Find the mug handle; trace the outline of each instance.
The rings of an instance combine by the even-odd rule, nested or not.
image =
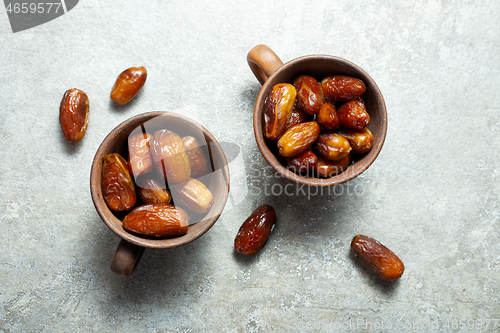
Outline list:
[[[114,273],[123,277],[131,276],[138,264],[144,252],[145,248],[131,243],[123,239],[122,239],[119,244],[116,251],[111,263],[111,269]]]
[[[265,83],[269,76],[270,76],[284,64],[279,57],[267,46],[262,44],[259,44],[250,50],[247,55],[247,60],[248,64],[255,76],[262,85]]]

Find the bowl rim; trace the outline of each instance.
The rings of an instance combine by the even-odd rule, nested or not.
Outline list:
[[[96,152],[91,166],[90,181],[90,187],[92,200],[96,210],[104,223],[116,234],[125,240],[131,243],[142,247],[163,249],[164,248],[172,248],[184,245],[197,239],[209,230],[215,223],[223,212],[229,194],[230,180],[228,163],[224,152],[216,138],[204,127],[197,122],[186,116],[168,111],[152,111],[133,116],[125,120],[118,125],[104,138]],[[210,149],[216,149],[221,159],[221,165],[222,175],[225,181],[226,188],[218,205],[212,217],[203,220],[189,226],[188,233],[182,236],[171,238],[152,239],[139,236],[128,232],[121,227],[121,222],[107,206],[102,195],[101,182],[102,160],[105,150],[109,149],[114,137],[120,134],[133,124],[140,124],[159,116],[171,117],[197,127],[201,129],[203,133],[214,145]]]
[[[254,114],[253,121],[255,138],[260,151],[264,158],[268,163],[274,169],[284,177],[288,179],[303,185],[326,187],[338,185],[348,181],[358,176],[371,166],[380,153],[386,137],[387,131],[387,112],[384,98],[378,86],[368,73],[360,67],[352,62],[343,58],[330,55],[316,54],[298,57],[285,63],[270,76],[262,86],[257,97],[254,108]],[[345,171],[335,176],[328,178],[317,178],[300,176],[286,168],[269,149],[263,134],[262,125],[262,107],[259,112],[258,106],[263,105],[266,98],[265,92],[270,90],[272,82],[275,78],[298,64],[309,61],[335,61],[359,74],[363,79],[365,85],[370,86],[380,107],[381,129],[382,136],[380,136],[370,152],[366,154],[371,156],[363,165],[355,170],[351,166]]]

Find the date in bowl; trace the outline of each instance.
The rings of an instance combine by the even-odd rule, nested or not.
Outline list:
[[[229,193],[229,170],[225,154],[214,136],[206,129],[196,122],[184,116],[174,113],[157,111],[137,115],[121,123],[108,134],[101,144],[96,153],[91,167],[90,182],[91,195],[95,208],[105,224],[122,239],[119,244],[111,263],[111,270],[115,273],[122,276],[130,276],[134,271],[141,258],[145,248],[164,249],[173,248],[187,244],[197,239],[209,230],[215,224],[223,210]],[[201,214],[186,211],[190,217],[187,233],[181,236],[166,238],[162,238],[137,234],[124,229],[122,221],[130,211],[114,211],[109,208],[103,196],[103,161],[105,156],[112,153],[117,153],[128,160],[129,138],[138,131],[149,133],[166,129],[174,132],[181,136],[191,136],[195,138],[208,156],[209,166],[209,173],[199,178],[211,192],[213,196],[212,204],[208,212]]]
[[[248,64],[258,81],[263,85],[259,93],[255,104],[253,121],[255,138],[260,151],[267,162],[279,173],[288,179],[304,185],[321,187],[339,185],[356,177],[366,170],[377,158],[381,150],[385,140],[387,129],[387,113],[384,99],[380,90],[375,82],[365,71],[355,64],[349,61],[338,57],[327,55],[311,55],[299,57],[284,64],[276,54],[268,47],[264,45],[257,45],[249,51],[247,58]],[[328,178],[321,178],[314,174],[305,176],[292,171],[284,165],[276,147],[276,141],[266,139],[263,128],[263,122],[266,99],[276,84],[283,83],[291,83],[301,75],[311,76],[320,82],[326,77],[336,75],[343,75],[362,80],[366,86],[366,90],[362,96],[368,113],[371,119],[368,128],[373,135],[373,142],[371,150],[364,154],[353,154],[351,163],[343,172]]]

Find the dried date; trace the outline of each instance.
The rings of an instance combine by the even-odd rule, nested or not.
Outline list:
[[[353,150],[358,153],[367,153],[372,149],[373,143],[374,138],[371,132],[367,127],[361,130],[353,129],[347,129],[341,128],[343,129],[339,129],[338,133],[346,138],[349,142]]]
[[[153,160],[158,171],[165,179],[170,184],[175,184],[187,182],[190,178],[191,174],[191,164],[190,162],[181,138],[175,133],[169,130],[159,130],[153,134]]]
[[[285,130],[287,124],[293,109],[297,93],[295,88],[293,85],[286,83],[281,83],[274,86],[266,99],[264,106],[263,118],[264,122],[264,133],[266,138],[270,140],[277,140]]]
[[[316,121],[309,121],[311,122],[302,123],[294,126],[288,129],[281,137],[278,141],[277,145],[279,150],[279,155],[286,157],[292,157],[297,156],[308,149],[312,145],[313,145],[317,138],[320,133],[321,129],[319,125]]]
[[[340,126],[346,128],[356,129],[360,130],[368,126],[370,122],[370,117],[366,109],[363,99],[359,97],[340,106],[337,110],[337,114],[339,118]]]
[[[102,192],[105,201],[109,208],[115,211],[123,211],[133,208],[136,203],[136,195],[134,183],[130,174],[127,161],[120,155],[116,153],[107,154],[103,159],[103,163],[101,181]]]
[[[143,132],[132,135],[128,138],[129,157],[129,165],[133,176],[136,177],[149,172],[153,169],[153,162],[152,158],[151,149],[153,138],[150,134]]]
[[[174,186],[172,189],[174,197],[174,201],[184,207],[188,212],[191,211],[197,214],[202,214],[207,213],[210,209],[212,205],[213,201],[213,196],[210,190],[200,181],[196,179],[192,178],[185,183]]]
[[[135,97],[145,83],[147,76],[147,72],[145,67],[132,67],[125,70],[120,74],[116,80],[114,85],[110,94],[110,98],[117,103],[122,105],[127,103]]]
[[[200,146],[198,142],[194,137],[190,136],[182,137],[182,141],[191,164],[191,177],[195,178],[200,177],[206,175],[209,171],[209,162],[205,154]]]
[[[351,242],[351,249],[355,256],[366,268],[384,281],[393,281],[401,277],[404,271],[404,265],[397,255],[395,254],[389,249],[374,239],[373,238],[361,235],[356,235]]]
[[[321,87],[325,98],[332,102],[344,102],[352,100],[362,95],[366,91],[366,87],[363,81],[359,79],[343,75],[336,75],[334,76],[329,76],[323,79],[321,83]]]
[[[321,89],[320,85],[316,79],[310,76],[306,75],[301,75],[294,80],[293,84],[297,91],[297,99],[302,110],[308,114],[314,115],[318,113],[323,103],[323,93]]]
[[[137,181],[137,185],[136,187],[138,196],[144,203],[149,204],[167,204],[171,202],[172,198],[170,191],[163,186],[155,179],[146,175],[142,177]]]
[[[254,210],[242,225],[239,230],[235,239],[234,246],[237,251],[248,256],[253,256],[259,252],[267,241],[272,230],[276,222],[276,214],[274,208],[268,205],[263,205]]]
[[[59,121],[64,137],[71,142],[77,142],[81,140],[85,134],[88,125],[89,111],[89,100],[87,95],[79,89],[74,88],[66,91],[60,104]]]
[[[348,155],[339,161],[335,161],[327,160],[319,156],[316,166],[316,172],[319,177],[324,178],[329,178],[341,173],[346,170],[349,166],[351,162],[351,155]]]
[[[128,231],[144,235],[160,237],[172,237],[181,236],[187,233],[189,217],[187,213],[182,209],[169,204],[146,204],[134,208],[123,220],[123,228]]]
[[[329,103],[325,102],[321,107],[319,112],[317,116],[317,122],[324,128],[328,130],[334,130],[338,128],[339,128],[339,118],[337,114],[335,106]]]
[[[291,170],[297,173],[303,173],[308,172],[315,169],[316,165],[318,161],[318,157],[310,150],[306,150],[306,151],[295,157],[286,158],[285,161],[286,166]]]
[[[328,160],[337,161],[341,160],[347,156],[348,156],[352,149],[347,139],[341,135],[334,132],[322,132],[318,137],[314,146],[317,152],[323,157]]]
[[[306,113],[300,109],[294,109],[286,126],[286,130],[295,125],[306,122],[314,120],[314,116],[310,115]]]

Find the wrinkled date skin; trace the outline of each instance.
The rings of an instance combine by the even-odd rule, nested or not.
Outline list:
[[[200,177],[206,175],[209,171],[209,164],[208,159],[195,138],[191,136],[182,137],[182,141],[191,164],[191,177],[195,178]]]
[[[153,162],[152,158],[151,149],[153,138],[151,134],[145,133],[138,133],[129,137],[128,141],[129,157],[129,165],[133,176],[136,177],[149,172],[153,169]]]
[[[212,205],[213,201],[213,196],[211,192],[203,183],[196,179],[191,178],[188,182],[174,186],[172,189],[174,195],[174,199],[176,203],[181,205],[189,212],[193,212],[197,214],[202,214],[207,213],[210,209]]]
[[[266,242],[276,222],[276,214],[274,208],[268,205],[262,205],[252,212],[252,213],[241,226],[236,236],[234,246],[238,252],[248,256],[252,256],[258,253],[262,248]]]
[[[294,109],[286,126],[286,130],[295,125],[306,122],[314,120],[314,116],[310,115],[306,113],[300,109]]]
[[[352,100],[362,95],[366,91],[366,87],[363,81],[359,79],[347,76],[341,75],[337,75],[333,76],[329,76],[323,79],[321,83],[321,87],[325,98],[332,102],[344,102]]]
[[[352,149],[347,139],[341,135],[334,132],[322,132],[318,137],[314,147],[319,154],[324,158],[328,160],[337,161],[341,160],[347,156],[348,156]]]
[[[374,239],[363,235],[356,235],[351,242],[351,249],[356,257],[366,268],[384,281],[393,281],[401,277],[404,271],[404,263],[398,258],[399,257],[386,247]]]
[[[318,161],[318,157],[310,150],[306,150],[306,151],[295,157],[287,158],[285,159],[285,163],[288,168],[292,171],[296,173],[304,173],[315,169],[316,165]]]
[[[158,171],[165,179],[170,184],[175,184],[187,182],[191,176],[191,164],[181,139],[180,136],[173,132],[168,130],[159,130],[153,134],[153,160]]]
[[[349,166],[351,162],[351,155],[347,155],[346,157],[339,161],[335,161],[327,160],[319,156],[316,166],[316,172],[319,177],[324,178],[329,178],[341,173],[346,170]]]
[[[132,67],[127,69],[120,74],[115,82],[115,83],[110,94],[110,98],[117,103],[122,105],[127,103],[135,97],[145,83],[147,76],[147,72],[145,67]]]
[[[74,88],[66,91],[61,101],[59,118],[60,124],[64,137],[70,142],[77,142],[81,140],[85,134],[88,125],[89,109],[89,100],[87,95],[79,89]]]
[[[170,191],[162,186],[158,181],[153,178],[146,177],[140,179],[137,183],[136,190],[139,197],[144,203],[149,204],[167,204],[171,202],[172,198]]]
[[[145,235],[160,237],[174,237],[181,236],[187,233],[188,229],[188,224],[189,218],[186,212],[182,209],[169,204],[146,204],[134,208],[123,220],[123,228],[127,231]]]
[[[317,122],[324,128],[328,130],[334,130],[338,128],[339,128],[339,118],[337,114],[335,106],[329,103],[325,102],[321,107],[319,112],[317,116]]]
[[[363,99],[359,97],[340,106],[337,110],[337,114],[339,118],[340,126],[345,128],[358,129],[360,130],[368,126],[370,122],[370,117],[366,109]]]
[[[367,153],[372,149],[373,143],[374,138],[371,132],[368,128],[365,128],[361,130],[353,129],[339,129],[338,133],[346,138],[349,142],[352,148],[352,150],[358,153]]]
[[[308,149],[312,145],[313,145],[321,131],[319,124],[315,121],[309,121],[311,122],[302,123],[294,126],[288,129],[281,137],[278,141],[277,145],[279,150],[280,155],[286,157],[292,157],[297,156]]]
[[[293,84],[297,91],[297,99],[302,110],[308,114],[313,115],[318,113],[323,103],[323,93],[321,89],[320,85],[316,79],[310,76],[306,75],[301,75],[294,80]]]
[[[281,83],[274,86],[268,97],[266,99],[263,112],[264,128],[264,134],[267,139],[272,140],[278,139],[284,132],[292,112],[297,94],[295,87],[293,85],[286,83]]]
[[[123,211],[133,208],[136,203],[136,195],[134,183],[130,174],[127,161],[120,155],[116,153],[105,155],[103,159],[102,177],[101,186],[104,199],[109,208],[115,211]]]

